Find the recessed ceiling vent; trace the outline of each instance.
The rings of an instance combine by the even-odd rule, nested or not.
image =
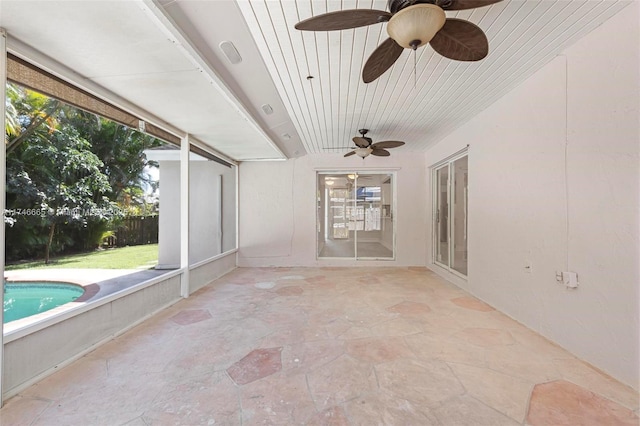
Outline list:
[[[228,41],[224,41],[219,44],[220,48],[224,54],[231,64],[237,64],[242,62],[242,58],[232,42]]]

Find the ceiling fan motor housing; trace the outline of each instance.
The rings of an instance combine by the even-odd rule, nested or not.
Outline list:
[[[389,0],[388,3],[389,10],[391,13],[395,13],[404,8],[414,4],[416,3],[416,0]]]
[[[417,4],[433,4],[445,9],[451,6],[453,0],[388,0],[388,5],[389,11],[393,14],[407,7]]]

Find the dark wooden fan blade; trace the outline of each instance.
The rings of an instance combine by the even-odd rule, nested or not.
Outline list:
[[[350,152],[344,155],[344,157],[347,157],[355,154],[355,149],[354,151],[350,151]]]
[[[296,24],[295,28],[299,30],[316,31],[327,31],[348,29],[360,27],[388,21],[393,14],[385,11],[365,9],[352,9],[347,10],[331,12],[306,19]]]
[[[453,18],[448,18],[442,28],[434,37],[430,42],[433,49],[441,55],[450,59],[462,61],[477,61],[482,59],[488,55],[488,41],[483,31],[477,26],[469,21]]]
[[[371,154],[377,156],[390,156],[390,152],[384,149],[378,148],[372,150]]]
[[[403,145],[406,143],[399,141],[383,141],[372,144],[372,148],[375,150],[376,149],[385,149],[398,147]]]
[[[389,38],[378,46],[375,51],[371,54],[366,63],[363,70],[362,76],[365,83],[369,83],[375,80],[390,68],[395,62],[404,49],[391,38]]]
[[[439,0],[435,3],[445,10],[462,10],[476,8],[486,6],[502,1],[503,0]]]
[[[365,148],[369,146],[371,142],[363,137],[355,137],[352,139],[356,146],[363,148]]]

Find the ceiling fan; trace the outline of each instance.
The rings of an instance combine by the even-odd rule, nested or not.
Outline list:
[[[306,19],[296,24],[295,28],[299,30],[316,31],[329,31],[355,28],[384,22],[388,22],[387,31],[390,37],[377,47],[365,63],[362,74],[363,82],[368,83],[374,81],[392,66],[405,48],[414,50],[428,43],[441,55],[450,59],[462,61],[479,61],[488,55],[488,41],[483,31],[477,26],[469,21],[453,18],[446,18],[445,10],[450,11],[469,9],[490,5],[503,0],[388,0],[389,12],[380,10],[362,9],[353,9],[331,12]]]
[[[352,139],[357,148],[344,155],[344,158],[355,154],[359,156],[363,159],[369,155],[382,156],[389,156],[390,154],[387,149],[401,146],[406,143],[399,141],[384,141],[373,143],[372,139],[365,136],[369,129],[360,129],[359,132],[362,136],[357,136]]]

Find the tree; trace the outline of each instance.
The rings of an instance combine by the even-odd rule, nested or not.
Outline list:
[[[39,221],[48,230],[45,245],[45,263],[48,263],[56,225],[76,222],[86,227],[89,220],[107,221],[119,211],[104,194],[111,190],[107,178],[101,171],[102,161],[90,150],[91,144],[79,136],[75,127],[63,126],[53,133],[47,143],[30,142],[22,144],[8,162],[7,167],[9,174],[18,177],[8,181],[7,194],[14,197],[11,203],[13,210],[20,209],[21,214],[16,217],[30,216]]]
[[[20,132],[7,138],[7,209],[6,222],[14,229],[19,224],[21,229],[11,232],[8,228],[8,237],[15,233],[28,244],[44,246],[44,261],[48,263],[57,227],[62,224],[86,227],[92,222],[105,222],[119,213],[116,205],[109,200],[107,195],[111,190],[107,177],[101,170],[103,163],[91,150],[91,143],[81,135],[74,123],[83,120],[87,122],[96,121],[95,116],[78,110],[55,100],[23,88],[16,88],[11,95],[13,114],[20,126]],[[35,233],[28,238],[25,232]],[[65,235],[60,239],[65,243]]]
[[[152,184],[144,172],[145,167],[151,164],[144,154],[144,150],[164,144],[163,142],[155,138],[114,122],[101,118],[98,126],[88,129],[85,137],[93,142],[93,151],[103,161],[102,172],[108,176],[109,182],[112,189],[109,195],[110,199],[121,203],[136,201],[130,196],[144,191],[143,186]]]
[[[18,119],[18,114],[14,104],[15,101],[18,97],[18,90],[16,86],[8,83],[6,92],[5,113],[5,143],[8,143],[10,138],[14,137],[19,134],[21,130]]]
[[[101,117],[16,85],[7,84],[8,102],[7,117],[11,117],[11,124],[4,129],[7,148],[7,212],[5,220],[7,227],[7,257],[33,256],[35,247],[44,247],[45,261],[49,260],[52,249],[60,251],[68,247],[79,249],[93,248],[102,240],[101,236],[114,224],[113,219],[120,217],[124,211],[144,211],[145,205],[144,189],[147,185],[144,170],[149,164],[144,154],[144,149],[161,145],[162,141]]]
[[[6,151],[9,154],[24,141],[30,138],[39,138],[45,141],[48,136],[55,131],[57,124],[56,116],[65,105],[57,100],[10,83],[7,86],[7,99],[10,105],[7,109],[6,115],[10,124],[5,127]],[[67,107],[68,112],[73,111]]]

